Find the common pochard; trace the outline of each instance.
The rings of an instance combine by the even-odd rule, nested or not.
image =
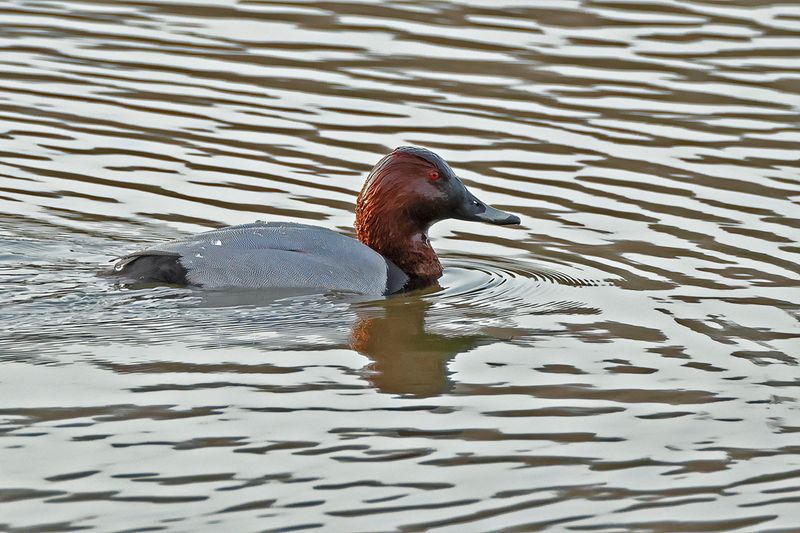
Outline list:
[[[519,217],[488,206],[469,192],[447,163],[436,154],[424,148],[405,146],[398,148],[380,160],[371,171],[357,199],[355,228],[358,240],[319,226],[284,222],[262,222],[226,227],[159,244],[118,259],[110,273],[143,282],[159,282],[208,288],[275,288],[346,291],[367,294],[388,294],[427,286],[434,283],[442,274],[442,266],[428,239],[428,230],[434,223],[449,218],[486,222],[498,225],[519,224]]]

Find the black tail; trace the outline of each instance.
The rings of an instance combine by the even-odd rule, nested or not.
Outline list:
[[[187,271],[180,261],[180,255],[176,253],[152,251],[142,251],[119,258],[111,269],[102,273],[109,276],[119,276],[138,281],[147,282],[160,282],[181,285],[188,285]]]

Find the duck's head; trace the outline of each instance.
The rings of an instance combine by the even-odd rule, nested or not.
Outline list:
[[[464,185],[445,161],[438,155],[424,148],[405,146],[396,149],[378,162],[370,173],[357,199],[356,216],[356,227],[358,239],[392,261],[420,284],[431,283],[441,276],[442,268],[427,238],[428,229],[435,223],[449,218],[486,222],[498,225],[520,224],[519,217],[494,208],[477,199]]]

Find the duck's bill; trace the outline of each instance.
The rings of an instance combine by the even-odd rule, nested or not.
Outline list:
[[[455,218],[463,220],[485,222],[496,225],[509,225],[520,224],[520,217],[495,208],[479,200],[464,187],[464,197],[462,202],[458,209]]]
[[[511,214],[485,204],[483,212],[475,214],[473,220],[486,222],[497,225],[513,225],[520,224],[521,221],[519,216]]]

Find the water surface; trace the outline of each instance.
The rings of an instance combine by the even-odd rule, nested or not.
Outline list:
[[[0,7],[0,527],[8,531],[681,531],[795,531],[800,521],[800,265],[800,163],[800,10],[794,1],[631,1],[276,2],[259,0],[6,0]],[[340,294],[305,295],[217,292],[165,287],[125,287],[96,275],[112,257],[191,232],[259,219],[303,221],[352,234],[354,201],[365,175],[382,155],[400,144],[424,145],[445,157],[479,198],[522,217],[520,227],[497,227],[451,220],[433,227],[432,239],[446,266],[440,287],[378,301]]]

